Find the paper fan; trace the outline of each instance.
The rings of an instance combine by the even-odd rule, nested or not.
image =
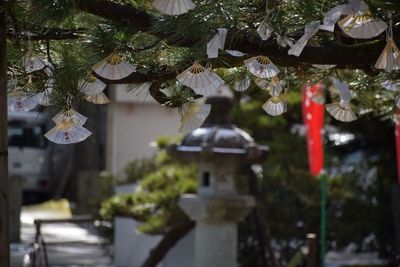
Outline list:
[[[82,126],[86,123],[87,119],[88,118],[72,109],[70,109],[66,111],[62,111],[55,115],[52,119],[56,124],[59,124],[64,121],[64,122],[69,121],[75,126],[78,125],[78,126]]]
[[[99,93],[95,95],[87,95],[84,97],[87,101],[92,103],[95,104],[102,105],[110,103],[110,101],[108,97],[102,92]]]
[[[383,69],[387,72],[391,73],[393,70],[397,70],[400,69],[400,52],[393,39],[387,39],[387,44],[382,52],[375,65],[375,68],[379,69]]]
[[[273,79],[266,88],[269,92],[272,97],[275,97],[280,95],[283,90],[282,82],[277,79]]]
[[[230,55],[236,57],[242,57],[246,55],[247,54],[236,50],[225,50],[225,52],[226,52]]]
[[[234,84],[233,89],[238,92],[243,92],[247,90],[250,87],[251,83],[251,79],[248,77],[246,77],[238,81]]]
[[[180,74],[176,77],[178,81],[184,85],[193,89],[197,93],[206,96],[215,94],[217,88],[221,86],[224,82],[220,77],[211,70],[207,68],[205,68],[196,61],[192,66],[185,70]]]
[[[385,81],[381,82],[381,85],[384,89],[396,92],[397,91],[400,89],[400,85],[399,83],[387,80],[388,81]]]
[[[233,98],[234,96],[233,92],[232,91],[229,87],[228,85],[224,84],[220,86],[217,90],[216,95],[221,96],[230,97],[228,98]]]
[[[280,72],[278,68],[270,61],[268,57],[264,56],[258,56],[245,60],[244,62],[248,70],[254,75],[260,78],[271,78],[275,76]]]
[[[345,34],[353,38],[360,39],[368,39],[373,38],[379,35],[387,29],[387,25],[383,20],[373,18],[370,14],[364,14],[362,15],[350,15],[341,20],[338,24]]]
[[[256,78],[254,81],[256,85],[260,88],[264,90],[266,90],[266,89],[268,86],[270,82],[269,80],[261,78]]]
[[[106,84],[100,80],[95,77],[94,75],[90,74],[89,74],[84,78],[86,79],[81,79],[78,84],[78,88],[86,95],[87,95],[91,96],[96,95],[103,91],[106,87]]]
[[[319,21],[315,21],[310,23],[305,26],[305,31],[302,37],[288,50],[288,55],[293,55],[299,57],[309,40],[319,31],[320,23]]]
[[[223,28],[217,28],[218,31],[210,41],[208,42],[207,47],[207,52],[208,58],[217,58],[219,49],[223,50],[225,45],[225,42],[227,34],[227,29]]]
[[[388,81],[381,82],[382,87],[387,90],[394,92],[399,92],[400,86],[400,84],[398,82]],[[395,98],[395,103],[398,108],[400,108],[400,94],[397,94]]]
[[[37,55],[32,49],[33,48],[29,48],[29,49],[25,55],[23,56],[22,61],[26,73],[30,73],[44,69],[46,66],[43,60],[40,59]]]
[[[197,6],[190,0],[156,0],[153,2],[153,6],[162,14],[171,15],[180,15],[186,13],[191,10],[195,8]]]
[[[278,116],[284,113],[285,109],[285,105],[283,101],[278,97],[280,96],[273,96],[263,105],[263,109],[267,112],[266,113],[272,116]]]
[[[133,83],[129,84],[129,88],[128,91],[133,92],[138,99],[146,99],[146,98],[149,94],[149,90],[152,84],[152,82],[145,82],[143,83]]]
[[[326,105],[327,111],[336,119],[340,121],[346,122],[350,122],[356,120],[357,118],[350,106],[351,95],[351,91],[349,89],[348,85],[336,79],[333,79],[334,86],[338,89],[340,97],[340,102],[333,103],[329,104]]]
[[[14,95],[16,96],[9,96],[8,99],[8,110],[12,112],[24,112],[33,110],[38,104],[39,102],[37,95],[31,96],[18,96]]]
[[[211,109],[211,105],[207,104],[205,104],[205,100],[203,99],[200,99],[187,103],[183,106],[183,114],[181,120],[180,131],[186,133],[198,128],[201,126],[209,114]]]
[[[78,143],[87,139],[92,133],[84,127],[77,125],[75,125],[73,121],[69,120],[61,120],[59,123],[45,134],[45,137],[52,142],[59,144],[71,144]]]
[[[328,64],[323,65],[317,64],[313,64],[312,66],[319,69],[324,70],[328,70],[333,68],[337,66],[335,65],[326,65]]]
[[[135,67],[129,63],[123,60],[121,56],[120,56],[114,52],[103,60],[98,63],[94,66],[92,68],[95,73],[104,78],[110,80],[120,80],[127,77],[137,70]]]
[[[261,22],[257,29],[257,32],[261,39],[264,41],[268,40],[272,35],[273,31],[271,27],[268,24],[266,20],[265,20]]]
[[[398,48],[393,39],[393,36],[392,21],[390,21],[389,29],[387,31],[387,43],[385,47],[377,61],[375,65],[375,68],[379,69],[383,69],[387,72],[391,73],[393,70],[397,70],[400,69],[400,52]]]
[[[357,118],[353,111],[352,111],[350,107],[344,107],[342,106],[338,103],[331,103],[326,105],[327,111],[336,119],[343,122],[350,122],[356,120]]]

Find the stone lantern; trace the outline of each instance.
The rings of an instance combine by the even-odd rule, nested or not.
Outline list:
[[[202,126],[186,135],[180,144],[171,146],[169,151],[173,157],[186,162],[195,162],[198,166],[199,171],[198,178],[198,195],[188,194],[183,196],[180,200],[179,205],[190,218],[196,222],[195,233],[195,262],[194,267],[237,267],[237,225],[251,210],[256,205],[253,196],[237,194],[235,178],[243,168],[260,161],[264,158],[267,150],[257,145],[251,137],[245,132],[232,124],[229,115],[232,105],[232,99],[225,97],[215,97],[207,98],[207,103],[211,105],[211,112]]]

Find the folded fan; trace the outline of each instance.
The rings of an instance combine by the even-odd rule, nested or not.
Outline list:
[[[188,12],[196,7],[196,5],[190,0],[156,0],[153,2],[153,6],[162,14],[169,15],[180,15]]]
[[[193,89],[197,93],[206,96],[212,95],[216,93],[217,88],[219,88],[225,82],[221,78],[210,69],[204,67],[197,62],[195,62],[192,66],[188,68],[176,77],[179,82],[184,85]]]
[[[278,68],[272,63],[268,57],[264,56],[256,56],[258,57],[253,57],[244,61],[245,64],[248,70],[254,75],[260,78],[271,78],[275,76],[280,72]]]
[[[351,91],[349,89],[348,85],[342,82],[337,79],[333,79],[333,82],[334,86],[338,89],[340,97],[340,102],[331,103],[326,105],[327,111],[336,119],[340,121],[346,122],[350,122],[356,120],[357,118],[350,106],[351,95]]]
[[[209,114],[211,109],[211,105],[207,104],[205,104],[205,100],[203,99],[197,99],[195,100],[187,103],[182,107],[183,113],[181,119],[181,124],[179,130],[182,132],[186,133],[191,131],[201,126]]]

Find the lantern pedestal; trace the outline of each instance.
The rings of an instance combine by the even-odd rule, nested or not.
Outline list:
[[[237,223],[243,219],[251,210],[255,204],[254,198],[250,196],[236,195],[205,196],[201,195],[184,195],[180,200],[179,205],[192,220],[196,221],[195,236],[195,262],[194,267],[237,267]]]

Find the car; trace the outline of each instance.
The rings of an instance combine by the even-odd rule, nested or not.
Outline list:
[[[71,156],[71,149],[49,142],[44,135],[48,129],[54,125],[51,121],[48,113],[44,112],[9,112],[8,117],[8,134],[9,156],[9,169],[10,177],[21,177],[24,193],[32,193],[46,195],[50,196],[55,191],[62,192],[63,190],[57,187],[57,183],[60,182],[65,185],[68,178],[65,167],[66,157]]]

